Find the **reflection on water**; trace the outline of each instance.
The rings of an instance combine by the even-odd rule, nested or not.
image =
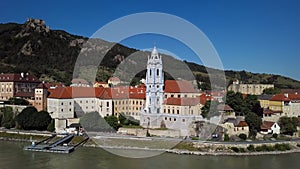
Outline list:
[[[127,169],[181,169],[185,168],[190,169],[218,169],[222,168],[231,169],[264,169],[268,168],[271,169],[294,168],[300,165],[300,153],[296,154],[271,155],[257,156],[205,156],[183,155],[170,154],[166,153],[154,157],[142,159],[133,159],[117,156],[99,148],[78,148],[74,153],[68,154],[59,154],[38,152],[24,151],[23,147],[29,143],[9,142],[0,141],[0,169],[22,168],[23,169],[41,169],[39,168],[48,169],[60,168],[67,169],[81,168],[98,169],[118,169],[122,168]]]

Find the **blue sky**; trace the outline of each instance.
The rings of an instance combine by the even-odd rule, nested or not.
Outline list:
[[[194,1],[160,0],[152,0],[144,1],[138,0],[118,1],[81,1],[77,0],[69,1],[60,1],[54,0],[43,3],[40,1],[21,1],[9,0],[11,1],[1,2],[0,19],[1,23],[11,22],[24,23],[27,17],[44,19],[51,29],[61,29],[70,33],[89,37],[100,28],[106,24],[118,18],[131,14],[141,12],[160,12],[172,14],[182,18],[192,23],[205,33],[216,49],[220,57],[225,69],[236,70],[243,70],[260,73],[280,74],[300,80],[299,66],[300,60],[300,1],[294,0],[253,0],[249,1],[239,0]],[[185,46],[176,40],[162,36],[154,35],[140,35],[125,40],[121,43],[130,47],[140,49],[151,48],[155,42],[158,48],[164,49],[176,54],[180,59],[196,62],[200,62],[194,54]]]

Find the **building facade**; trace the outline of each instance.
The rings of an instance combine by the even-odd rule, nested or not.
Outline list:
[[[274,84],[240,84],[238,80],[236,80],[228,87],[228,91],[241,92],[239,93],[255,95],[260,95],[262,94],[264,89],[270,88],[274,88]]]
[[[0,100],[7,100],[12,97],[18,97],[29,100],[34,100],[35,90],[36,87],[41,83],[38,78],[32,75],[21,73],[19,74],[0,74]]]
[[[190,129],[195,121],[199,121],[203,119],[201,115],[200,97],[200,93],[197,93],[194,89],[191,93],[191,90],[194,88],[189,85],[179,85],[183,82],[179,81],[171,81],[167,82],[175,85],[168,85],[169,87],[166,86],[165,93],[163,89],[164,86],[162,58],[159,55],[155,46],[149,58],[148,56],[146,79],[146,102],[144,110],[141,112],[140,121],[141,126],[145,128],[166,128],[179,131],[181,136],[185,136],[190,135]],[[174,86],[176,88],[174,91]]]
[[[45,85],[44,83],[40,83],[35,89],[34,101],[34,105],[33,106],[39,111],[43,110],[47,110],[47,103],[48,89]]]

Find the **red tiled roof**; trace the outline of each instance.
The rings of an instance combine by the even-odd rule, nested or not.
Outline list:
[[[95,87],[96,88],[88,87],[58,87],[56,88],[51,90],[50,93],[49,98],[65,99],[76,98],[92,98],[94,97],[104,99],[123,99],[130,98],[141,99],[145,99],[145,88],[140,88],[120,87],[111,88]]]
[[[197,93],[198,91],[196,90],[191,82],[182,80],[178,81],[174,80],[166,80],[165,83],[165,88],[164,92],[167,93]]]
[[[238,127],[247,127],[248,125],[246,121],[240,121],[237,126]]]
[[[84,98],[99,97],[103,94],[104,90],[104,88],[98,87],[99,88],[83,87],[58,87],[56,88],[51,90],[50,93],[49,98],[65,99],[78,98]]]
[[[164,103],[164,104],[169,105],[187,106],[193,106],[199,104],[200,102],[198,98],[167,98]]]
[[[203,106],[204,105],[206,104],[206,101],[211,100],[212,100],[212,96],[209,96],[205,94],[202,94],[199,96],[200,102]]]
[[[275,123],[276,122],[267,121],[263,121],[261,126],[261,130],[266,130],[271,129],[271,128]]]
[[[71,99],[72,97],[72,91],[70,89],[72,88],[68,87],[58,87],[52,90],[51,91],[49,96],[47,97],[49,98],[64,99]]]
[[[0,82],[18,82],[35,83],[40,83],[39,79],[33,75],[29,74],[28,75],[24,74],[22,78],[21,74],[16,74],[8,73],[6,74],[0,74]]]
[[[273,96],[270,100],[271,101],[287,101],[296,100],[300,100],[300,94],[286,94],[288,95],[284,94],[277,94]]]

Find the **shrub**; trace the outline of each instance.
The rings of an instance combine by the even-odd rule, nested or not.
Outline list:
[[[35,107],[28,107],[24,109],[23,109],[21,113],[16,116],[16,120],[22,129],[27,130],[46,130],[48,126],[51,122],[51,118],[48,112],[44,111],[42,111],[38,112]]]
[[[247,150],[252,152],[255,151],[255,148],[252,144],[248,146],[247,149]]]
[[[15,127],[15,122],[14,115],[13,111],[11,107],[2,107],[0,110],[2,113],[3,111],[3,115],[1,121],[1,126],[2,126],[8,129]]]
[[[256,148],[255,146],[255,151],[259,152],[263,151],[263,150],[262,146],[257,146]]]
[[[225,134],[224,137],[224,141],[229,141],[230,139],[228,134]]]
[[[280,151],[282,151],[291,150],[291,148],[289,144],[275,144],[275,150]]]
[[[241,150],[240,149],[236,147],[231,147],[231,150],[237,153]]]
[[[276,139],[278,138],[278,133],[277,135],[276,133],[271,136]]]
[[[246,152],[244,148],[239,148],[239,152],[243,153]]]
[[[55,130],[55,123],[53,118],[47,128],[47,131],[54,132]]]
[[[146,136],[147,137],[151,137],[151,136],[148,130],[147,129]]]
[[[243,140],[246,140],[247,139],[247,135],[243,133],[241,133],[241,135],[240,133],[238,137]]]

